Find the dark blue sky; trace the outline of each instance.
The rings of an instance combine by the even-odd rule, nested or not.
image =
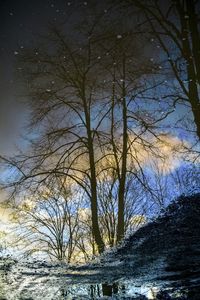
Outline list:
[[[33,0],[35,1],[21,0],[17,1],[13,0],[0,0],[0,38],[1,42],[0,49],[0,151],[3,151],[10,146],[10,141],[19,134],[20,129],[19,128],[24,120],[25,115],[23,109],[18,103],[19,93],[17,90],[17,85],[14,78],[14,63],[16,54],[22,47],[30,46],[37,37],[38,34],[44,33],[47,28],[48,22],[59,22],[67,17],[72,7],[77,4],[77,1],[50,0]],[[78,1],[79,5],[86,6],[86,2],[82,1]]]

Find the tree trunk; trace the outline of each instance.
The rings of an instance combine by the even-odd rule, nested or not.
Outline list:
[[[127,130],[127,114],[126,97],[125,76],[125,55],[123,58],[123,70],[122,97],[122,106],[123,114],[122,112],[123,120],[123,138],[122,159],[121,172],[119,184],[118,201],[118,218],[117,237],[117,243],[119,243],[124,237],[125,230],[124,213],[124,199],[126,184],[127,161],[127,143],[128,139]]]
[[[181,6],[179,1],[177,1],[177,10],[180,16],[181,27],[182,35],[182,40],[183,54],[185,59],[187,63],[187,67],[188,87],[188,100],[191,105],[191,107],[196,127],[196,131],[199,138],[200,140],[200,101],[198,93],[198,83],[197,79],[198,77],[197,73],[196,73],[199,68],[200,67],[195,65],[195,55],[196,51],[198,54],[198,47],[194,52],[194,43],[193,45],[193,49],[190,40],[190,34],[189,32],[190,30],[187,18],[185,18],[185,12],[184,7]],[[192,18],[192,15],[189,15],[189,18]],[[191,10],[189,7],[189,11]]]
[[[88,148],[89,159],[90,171],[90,175],[91,195],[91,208],[92,228],[92,232],[95,242],[96,242],[99,254],[100,254],[104,251],[105,247],[102,237],[100,233],[98,218],[98,209],[97,188],[96,172],[95,163],[94,152],[93,143],[93,139],[92,135],[91,124],[90,115],[87,102],[85,95],[83,97],[84,110],[86,123],[87,130]]]
[[[105,248],[105,246],[102,238],[100,232],[98,220],[98,211],[97,196],[97,192],[96,188],[97,186],[96,177],[96,173],[94,159],[94,153],[92,139],[91,135],[91,131],[89,131],[88,134],[88,144],[89,156],[91,176],[90,183],[91,181],[91,203],[92,223],[92,231],[95,241],[97,245],[99,254],[103,252]]]
[[[197,13],[196,13],[194,0],[186,0],[186,6],[188,18],[189,26],[189,30],[191,35],[192,45],[192,50],[195,63],[196,75],[198,83],[200,84],[200,35],[198,27]]]

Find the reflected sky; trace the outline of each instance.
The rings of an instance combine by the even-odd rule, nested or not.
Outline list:
[[[25,48],[31,46],[36,39],[38,34],[46,33],[48,21],[57,24],[62,20],[66,19],[75,5],[78,5],[82,11],[87,9],[87,1],[69,1],[57,0],[59,1],[39,0],[32,1],[22,0],[18,1],[12,0],[2,0],[0,3],[0,35],[1,39],[0,58],[0,62],[1,66],[0,71],[0,154],[5,154],[7,155],[15,153],[19,147],[26,145],[26,142],[22,141],[21,135],[25,134],[24,127],[26,126],[29,116],[28,108],[24,104],[20,103],[21,92],[14,73],[15,67],[15,60],[19,52]],[[184,117],[186,121],[191,118],[191,113],[189,108],[185,105],[177,105],[176,110],[165,120],[160,128],[162,133],[164,127],[168,122],[167,130],[171,131],[171,135],[166,136],[167,143],[171,145],[178,145],[183,139],[193,143],[193,136],[191,139],[189,134],[184,129],[180,129],[179,124],[175,128],[173,122],[177,122],[180,117]],[[176,157],[174,157],[174,153],[168,147],[164,149],[167,155],[166,165],[163,173],[164,177],[176,170],[182,170],[183,162]],[[0,229],[10,231],[10,212],[2,208],[0,213],[2,224]],[[155,55],[160,51],[156,44],[154,46],[154,41],[150,41],[149,51],[150,60],[155,59],[152,57],[152,49],[156,48]],[[172,189],[168,195],[167,201],[173,193],[173,198],[185,190],[181,189],[179,191]],[[6,171],[0,168],[0,175],[5,177],[12,175],[12,171]],[[144,158],[146,165],[150,165],[150,160],[143,154]],[[162,114],[167,108],[165,105],[160,108],[159,113]],[[163,91],[166,92],[168,87],[166,82]],[[1,194],[1,202],[5,195]],[[139,150],[141,156],[142,152],[141,147]],[[191,162],[190,156],[186,158]],[[198,185],[197,179],[194,184]],[[153,177],[152,172],[149,176]],[[77,21],[74,18],[73,22]],[[154,184],[152,177],[152,182]]]

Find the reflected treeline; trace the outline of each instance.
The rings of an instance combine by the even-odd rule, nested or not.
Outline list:
[[[140,300],[146,300],[150,299],[155,300],[198,300],[200,293],[200,286],[187,287],[183,288],[173,287],[169,287],[165,289],[160,288],[151,286],[143,288],[134,286],[132,283],[128,284],[116,282],[110,283],[90,284],[69,286],[61,290],[61,298],[58,300],[77,299],[82,299],[82,298],[90,300],[95,300],[105,296],[109,297],[105,299],[115,296],[115,299],[121,299],[123,296],[123,299]]]
[[[99,284],[94,284],[88,285],[90,284],[82,285],[68,286],[65,288],[61,288],[60,292],[62,299],[67,299],[71,296],[73,297],[82,296],[87,296],[89,297],[87,298],[92,300],[102,296],[109,296],[125,294],[126,290],[124,284],[114,283],[103,283]]]

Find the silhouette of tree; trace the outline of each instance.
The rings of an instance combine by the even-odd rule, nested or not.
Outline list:
[[[174,100],[173,106],[176,106],[176,104],[181,103],[187,106],[190,105],[192,112],[196,129],[196,133],[199,139],[200,137],[200,100],[199,96],[200,76],[200,64],[199,60],[200,46],[200,42],[199,21],[198,16],[199,10],[198,1],[181,0],[173,1],[145,1],[129,0],[125,2],[134,7],[139,9],[138,14],[141,18],[140,26],[138,26],[140,34],[147,34],[150,40],[154,43],[154,38],[162,51],[165,58],[166,74],[168,73],[167,69],[170,67],[177,84],[172,84],[174,92],[171,96]],[[176,90],[178,86],[179,91]]]

